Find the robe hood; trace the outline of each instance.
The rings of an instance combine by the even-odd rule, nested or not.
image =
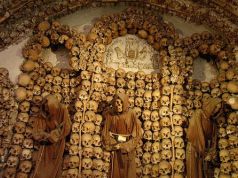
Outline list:
[[[123,105],[123,109],[122,113],[127,112],[129,109],[129,98],[126,94],[122,93],[118,93],[120,94],[116,94],[114,97],[112,101],[112,104],[114,107],[116,99],[120,99],[122,101]]]
[[[41,114],[46,118],[50,116],[52,117],[53,116],[57,115],[58,110],[60,107],[60,103],[58,99],[53,95],[48,95],[45,97],[44,98],[42,102],[41,109]],[[48,108],[48,109],[46,108],[47,106]]]
[[[214,113],[215,110],[217,105],[218,105],[223,102],[222,101],[222,100],[218,98],[209,98],[209,99],[203,102],[203,104],[202,108],[207,118],[209,118],[213,115],[215,116],[219,116],[221,114],[222,110],[223,109],[219,109],[218,113]]]

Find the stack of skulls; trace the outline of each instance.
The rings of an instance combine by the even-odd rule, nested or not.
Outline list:
[[[0,154],[1,158],[0,163],[0,169],[4,169],[6,165],[7,158],[9,150],[11,143],[11,138],[13,134],[13,125],[15,124],[17,115],[17,104],[14,98],[14,86],[10,80],[9,77],[9,73],[7,69],[5,68],[0,68],[0,99],[1,97],[0,104]]]
[[[238,159],[237,154],[238,156],[238,151],[237,147],[238,143],[237,134],[238,116],[236,112],[229,112],[225,117],[221,117],[217,119],[219,130],[219,137],[218,144],[219,152],[220,164],[220,168],[215,169],[214,176],[214,177],[225,176],[232,175],[230,176],[236,177],[238,172],[237,165],[238,167]]]
[[[15,96],[19,104],[18,111],[17,121],[14,125],[13,130],[14,133],[12,137],[12,141],[10,151],[10,155],[7,161],[7,167],[5,170],[4,175],[5,177],[12,176],[18,176],[16,177],[22,176],[27,177],[31,170],[33,165],[31,160],[32,158],[33,147],[32,130],[32,125],[34,121],[34,116],[39,110],[38,104],[41,102],[41,97],[39,91],[34,90],[34,81],[31,77],[28,72],[35,70],[39,70],[39,64],[32,61],[32,66],[23,66],[22,69],[23,73],[19,75],[18,80],[18,87],[15,91]],[[29,116],[31,113],[32,117]],[[28,71],[25,70],[28,69]]]
[[[103,119],[100,114],[96,114],[100,108],[98,108],[98,104],[102,101],[103,92],[105,90],[103,77],[100,63],[96,65],[93,63],[88,66],[88,70],[81,71],[80,76],[81,83],[79,89],[77,98],[75,102],[75,108],[76,112],[74,116],[72,128],[72,133],[70,137],[69,155],[65,156],[64,163],[64,168],[63,176],[68,177],[66,176],[82,175],[82,177],[88,177],[92,176],[99,177],[104,177],[109,172],[110,164],[110,153],[105,151],[102,148],[100,131],[101,133],[101,124]],[[107,97],[103,98],[106,102]]]
[[[28,177],[32,169],[32,152],[34,151],[33,147],[38,145],[33,143],[32,134],[32,129],[33,123],[40,111],[41,102],[46,95],[51,94],[55,94],[58,99],[65,104],[69,104],[71,100],[76,97],[75,87],[76,89],[79,81],[71,77],[73,76],[68,69],[61,69],[42,59],[42,50],[49,47],[54,44],[56,46],[59,42],[56,36],[63,31],[68,34],[67,27],[61,26],[58,22],[54,22],[51,24],[47,22],[42,22],[37,26],[36,32],[32,38],[24,48],[22,52],[25,60],[21,66],[22,73],[18,76],[18,87],[15,91],[15,96],[19,104],[17,120],[13,128],[14,133],[12,137],[12,145],[10,151],[10,155],[7,161],[7,167],[3,176],[7,177],[16,174],[17,177]],[[49,32],[55,33],[53,35],[49,33]],[[17,174],[15,170],[19,170]],[[71,90],[69,87],[72,85]]]
[[[175,50],[174,47],[170,46],[169,51],[170,57],[166,55],[162,56],[162,65],[161,69],[162,77],[161,81],[162,85],[162,93],[160,101],[161,106],[159,111],[161,127],[160,133],[161,139],[161,160],[162,160],[159,164],[159,171],[160,175],[172,175],[182,176],[185,170],[185,166],[184,161],[185,157],[184,131],[182,127],[186,121],[186,117],[184,115],[184,91],[183,87],[184,81],[184,77],[182,73],[178,64],[182,64],[177,61],[177,55],[179,60],[181,58],[183,53],[180,54],[179,50]]]
[[[235,58],[232,54],[224,50],[220,50],[217,56],[219,60],[218,63],[220,69],[219,74],[216,79],[212,80],[210,85],[214,88],[211,91],[211,95],[214,97],[220,97],[225,102],[231,105],[231,108],[225,113],[227,113],[224,117],[220,117],[217,121],[219,128],[219,136],[218,145],[219,149],[220,167],[216,169],[215,174],[216,177],[220,176],[224,176],[238,177],[238,156],[237,158],[238,152],[238,128],[237,130],[238,122],[238,115],[236,109],[233,104],[234,104],[230,98],[236,97],[238,90],[237,91],[238,85],[238,81],[237,83],[238,76]]]

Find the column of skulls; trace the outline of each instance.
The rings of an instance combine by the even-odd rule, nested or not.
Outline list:
[[[0,146],[0,157],[1,155],[0,162],[0,172],[5,169],[9,153],[9,149],[11,144],[11,138],[13,134],[13,125],[15,124],[17,115],[17,108],[18,106],[15,100],[14,95],[14,84],[10,81],[9,77],[9,73],[7,69],[5,68],[0,68],[0,96],[1,100],[0,101],[1,105],[0,110]],[[9,167],[11,163],[9,161],[7,167]],[[24,127],[24,124],[21,125]]]
[[[220,168],[215,169],[214,177],[227,177],[229,176],[234,177],[238,177],[238,160],[237,156],[238,152],[238,134],[237,136],[238,131],[237,127],[238,123],[238,116],[236,108],[231,107],[225,111],[225,115],[217,119],[217,125],[219,130],[218,137],[219,137],[218,141]],[[231,105],[233,104],[232,99],[238,92],[238,85],[237,78],[238,80],[237,66],[237,62],[235,61],[234,54],[227,50],[224,49],[219,52],[217,56],[219,60],[218,65],[220,71],[216,79],[212,80],[210,84],[212,89],[211,94],[212,97],[220,97],[225,102]],[[213,88],[213,85],[218,86]]]
[[[161,149],[159,141],[159,133],[160,129],[159,114],[158,110],[159,110],[160,91],[159,74],[155,73],[151,74],[146,74],[144,79],[145,83],[145,90],[143,95],[144,103],[141,118],[143,122],[143,128],[144,132],[143,139],[143,143],[142,168],[143,176],[152,177],[158,177],[159,175],[158,168],[158,164],[160,160],[160,153]],[[140,75],[140,72],[137,72],[137,75]]]
[[[184,81],[184,74],[181,69],[185,62],[185,57],[181,48],[172,46],[168,46],[168,50],[170,57],[166,55],[162,55],[162,63],[161,72],[162,76],[161,80],[162,88],[162,95],[160,100],[161,106],[159,111],[161,127],[160,136],[161,134],[161,158],[162,160],[159,164],[159,171],[160,175],[175,177],[181,177],[185,170],[185,166],[184,162],[185,158],[185,153],[184,146],[185,148],[184,138],[184,134],[183,125],[186,120],[184,113],[184,91],[183,87]]]

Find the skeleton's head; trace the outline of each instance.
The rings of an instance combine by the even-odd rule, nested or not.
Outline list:
[[[164,160],[160,162],[159,165],[159,173],[162,175],[166,175],[171,173],[171,165],[168,161],[164,161]]]
[[[185,152],[186,151],[182,148],[176,148],[175,153],[176,160],[177,159],[184,160],[186,155]]]
[[[144,110],[142,114],[142,119],[146,121],[150,119],[151,111],[149,110]]]
[[[185,169],[185,166],[183,161],[178,159],[176,159],[174,163],[174,168],[177,173],[183,173]]]
[[[148,130],[144,132],[143,137],[144,139],[149,141],[152,140],[152,132],[149,130]]]
[[[169,108],[166,106],[162,106],[159,110],[159,114],[161,118],[169,116]]]
[[[31,171],[32,167],[32,162],[27,160],[23,161],[19,164],[19,170],[24,173],[29,173]]]
[[[149,164],[151,159],[151,154],[149,152],[145,152],[142,157],[142,160],[143,164]]]
[[[82,137],[82,145],[85,147],[91,147],[93,143],[93,137],[89,134],[83,134]]]
[[[17,167],[17,166],[19,163],[19,158],[15,156],[9,156],[7,160],[7,165],[9,168],[13,168]]]
[[[79,141],[80,141],[80,137],[79,134],[75,133],[73,133],[72,135],[71,133],[70,139],[70,143],[73,145],[78,145]]]
[[[172,143],[171,139],[167,138],[166,139],[162,139],[161,145],[163,149],[167,149],[166,150],[171,148],[172,147]]]
[[[172,137],[171,136],[171,131],[169,127],[163,127],[160,131],[161,137],[163,139]]]
[[[21,155],[21,160],[30,160],[32,157],[32,153],[31,149],[23,149]]]

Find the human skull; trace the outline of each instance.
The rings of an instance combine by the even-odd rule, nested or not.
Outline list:
[[[145,152],[142,157],[142,160],[143,164],[149,164],[151,159],[151,154],[149,152]]]
[[[215,98],[218,97],[222,94],[220,88],[213,88],[211,91],[212,98],[213,97]]]
[[[143,135],[143,137],[144,139],[149,141],[152,140],[152,132],[150,130],[146,130]]]
[[[99,147],[97,146],[101,146],[101,139],[100,135],[96,134],[97,135],[93,135],[92,139],[93,137],[93,145]]]
[[[175,85],[174,88],[173,92],[175,93],[173,94],[179,95],[183,95],[184,94],[184,90],[182,85]]]
[[[29,138],[25,138],[23,142],[23,147],[25,148],[32,149],[33,147],[33,140]]]
[[[185,170],[185,166],[183,161],[178,159],[176,159],[174,163],[174,167],[173,165],[175,171],[178,173],[183,173]]]
[[[102,160],[100,159],[93,159],[93,164],[92,168],[95,169],[99,171],[103,171],[104,167],[104,164]]]
[[[7,166],[11,168],[17,167],[17,166],[19,163],[19,158],[15,156],[9,156],[7,160]]]
[[[70,143],[73,145],[78,145],[80,140],[80,138],[79,134],[75,133],[73,133],[72,135],[71,133],[70,139]]]
[[[183,128],[180,126],[175,126],[174,129],[174,135],[177,137],[182,137],[183,135]]]
[[[85,147],[91,147],[93,143],[93,137],[89,134],[85,133],[87,134],[83,134],[82,137],[82,145]]]
[[[143,98],[139,97],[135,98],[135,106],[139,107],[143,107],[144,102]]]
[[[74,155],[78,155],[79,153],[79,147],[76,145],[70,145],[69,150],[69,155],[73,156]]]
[[[26,124],[25,122],[16,122],[14,129],[16,133],[17,133],[21,134],[25,132]]]
[[[150,130],[152,126],[152,122],[150,120],[146,120],[143,124],[143,129],[146,130]]]
[[[74,155],[69,157],[69,161],[68,164],[69,168],[73,168],[71,169],[76,168],[77,168],[79,164],[80,160],[79,156]]]
[[[151,111],[149,110],[144,110],[142,114],[142,119],[145,121],[150,120]]]
[[[82,90],[80,90],[78,94],[78,98],[83,101],[88,99],[88,93],[86,91]]]
[[[137,118],[139,118],[140,117],[142,112],[140,107],[134,107],[134,111]]]
[[[117,78],[124,78],[126,75],[126,73],[124,69],[120,68],[118,69],[117,69],[115,74]]]
[[[21,155],[21,160],[30,160],[32,157],[32,153],[31,149],[23,149]]]
[[[87,121],[83,123],[82,132],[85,133],[93,133],[95,129],[95,127],[94,123],[90,121]],[[74,129],[76,129],[76,131],[81,129],[79,127]],[[77,127],[78,126],[81,124],[77,123]],[[73,128],[72,126],[72,130],[73,132]]]
[[[151,112],[150,117],[151,121],[153,121],[154,122],[159,120],[159,115],[158,111],[155,110]]]
[[[87,105],[88,112],[89,111],[97,112],[98,107],[98,103],[96,101],[90,100]]]
[[[176,148],[175,153],[176,160],[177,159],[184,160],[186,155],[185,152],[185,150],[181,148]]]
[[[94,150],[93,149],[95,148],[91,147],[83,147],[83,149],[82,153],[83,157],[88,158],[92,158],[94,153]]]
[[[29,173],[31,171],[32,167],[32,162],[27,160],[22,161],[19,165],[19,170],[24,173]]]
[[[131,71],[130,71],[126,73],[126,78],[129,82],[129,80],[134,80],[135,78],[135,73]]]
[[[24,101],[19,104],[19,108],[21,112],[28,112],[30,109],[30,102],[26,101]]]
[[[145,90],[144,97],[144,102],[151,102],[152,100],[152,91],[147,90],[146,92]]]
[[[183,113],[183,107],[180,105],[176,105],[174,106],[173,107],[173,113],[178,115]]]
[[[82,161],[82,167],[85,169],[91,169],[93,165],[93,162],[91,158],[83,158]]]
[[[155,153],[153,153],[151,157],[151,160],[152,164],[158,164],[161,160],[161,156],[159,152]]]
[[[173,124],[178,126],[182,126],[184,122],[185,123],[186,122],[186,118],[181,115],[173,115],[172,120],[173,118]]]
[[[161,137],[163,139],[172,137],[171,136],[171,131],[169,127],[163,127],[160,131]]]
[[[184,140],[180,137],[175,137],[174,142],[175,149],[176,148],[184,148],[185,146]]]
[[[160,162],[159,165],[159,173],[162,175],[167,175],[171,173],[171,164],[167,161],[164,160]]]
[[[161,118],[169,116],[169,108],[166,106],[162,106],[159,110],[159,114]]]
[[[167,85],[165,86],[163,86],[162,90],[162,94],[168,96],[171,94],[171,87]]]
[[[228,140],[224,138],[220,138],[222,139],[219,139],[218,144],[218,146],[220,150],[228,148],[229,144]]]
[[[102,159],[103,157],[103,151],[101,147],[94,147],[93,150],[93,156],[98,159]]]
[[[220,171],[225,174],[230,174],[232,170],[232,166],[230,162],[226,162],[228,163],[221,163],[220,167]]]
[[[160,130],[160,126],[159,121],[154,121],[152,124],[152,131],[159,131]]]
[[[88,80],[83,80],[81,83],[81,89],[85,91],[89,91],[91,88],[91,82]]]
[[[143,96],[145,92],[145,90],[143,89],[137,89],[135,93],[135,96],[139,97],[143,97]]]
[[[118,78],[117,80],[117,84],[116,82],[118,88],[124,88],[126,84],[126,80],[125,82],[124,78]]]
[[[136,78],[142,80],[146,79],[145,78],[145,73],[142,71],[138,71],[136,74]]]
[[[166,150],[171,148],[172,147],[172,143],[171,139],[167,138],[164,139],[163,138],[161,144],[162,148]]]
[[[219,155],[221,162],[226,163],[230,161],[230,155],[228,150],[220,150],[219,153]]]
[[[162,106],[169,106],[170,102],[169,96],[164,95],[160,98],[160,102]]]
[[[24,135],[22,134],[15,133],[13,136],[12,140],[13,144],[17,145],[21,145],[23,143],[24,139]]]
[[[142,80],[138,79],[137,81],[136,79],[135,85],[137,89],[141,89],[145,88],[145,82]]]
[[[149,175],[151,173],[152,165],[150,164],[146,164],[143,168],[143,174],[145,175]]]
[[[228,124],[233,125],[231,124],[236,125],[237,125],[238,121],[238,114],[235,112],[231,112],[229,115],[227,120]]]
[[[10,152],[10,155],[15,156],[19,156],[22,152],[22,147],[18,145],[12,145],[12,146],[9,152]]]

